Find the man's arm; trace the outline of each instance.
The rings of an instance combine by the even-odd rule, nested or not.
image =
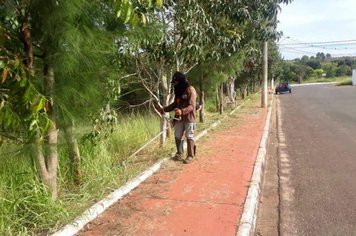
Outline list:
[[[176,101],[174,101],[174,102],[167,106],[163,108],[164,112],[169,112],[174,110],[177,106]]]

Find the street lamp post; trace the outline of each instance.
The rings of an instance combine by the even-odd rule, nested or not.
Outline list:
[[[261,103],[261,107],[265,108],[267,105],[268,97],[267,99],[268,93],[268,55],[268,43],[266,40],[263,45],[263,77],[262,90]]]

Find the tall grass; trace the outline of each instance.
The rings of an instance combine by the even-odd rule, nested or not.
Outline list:
[[[339,86],[343,86],[352,85],[352,79],[350,78],[346,78],[340,81],[338,81],[337,85]]]
[[[1,211],[0,224],[0,235],[25,235],[31,233],[38,233],[51,227],[57,222],[62,219],[66,219],[68,215],[66,211],[63,207],[63,203],[60,201],[53,202],[50,197],[45,187],[41,184],[36,175],[29,154],[12,145],[6,149],[13,151],[10,153],[1,152],[0,180],[1,184],[0,191],[0,207]],[[32,149],[28,145],[25,147],[27,150]]]
[[[303,83],[319,83],[330,82],[334,82],[338,83],[345,80],[351,79],[351,77],[347,76],[343,76],[339,77],[334,77],[328,78],[324,77],[320,78],[313,77],[306,79],[308,80],[303,80]]]
[[[109,138],[93,145],[89,142],[80,143],[82,163],[83,184],[79,186],[74,185],[69,167],[69,153],[65,144],[59,143],[59,171],[58,175],[59,189],[59,200],[52,201],[46,189],[39,180],[36,173],[35,167],[29,146],[21,146],[9,143],[2,145],[0,151],[0,210],[0,235],[20,235],[37,234],[49,230],[54,231],[71,220],[110,191],[119,186],[139,173],[153,162],[169,153],[172,149],[172,145],[167,145],[157,153],[158,145],[158,140],[141,153],[130,160],[126,160],[132,153],[157,134],[159,129],[159,120],[154,117],[147,117],[135,115],[120,118],[116,129]]]

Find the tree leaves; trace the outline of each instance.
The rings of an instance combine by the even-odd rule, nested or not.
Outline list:
[[[8,72],[6,68],[4,68],[2,72],[2,74],[1,79],[2,77],[1,83],[4,83],[7,78]]]
[[[123,59],[131,60],[131,66],[124,69],[130,72],[133,68],[134,60],[140,58],[147,63],[147,71],[153,71],[157,73],[153,68],[160,67],[167,71],[175,69],[187,69],[199,63],[215,62],[220,59],[229,57],[243,49],[253,41],[257,39],[264,40],[277,38],[279,33],[275,31],[276,19],[280,3],[290,3],[290,0],[192,0],[188,1],[158,0],[114,0],[114,7],[110,13],[115,13],[119,20],[121,35],[115,35],[113,41],[118,44],[118,49],[127,48],[126,54],[117,56],[121,67],[128,64]],[[59,11],[54,11],[53,14],[58,14],[58,20],[51,22],[55,27],[47,32],[38,31],[34,36],[36,43],[40,45],[46,36],[48,40],[61,36],[61,40],[52,40],[55,44],[51,50],[56,52],[51,60],[65,59],[57,73],[61,73],[61,78],[66,78],[70,75],[75,76],[76,67],[84,65],[94,65],[94,63],[86,63],[90,58],[83,55],[83,48],[75,45],[79,29],[89,32],[88,21],[93,21],[97,31],[105,32],[105,18],[101,18],[99,10],[96,14],[91,13],[92,19],[87,19],[76,13],[79,9],[67,9],[68,13],[61,16]],[[7,64],[0,60],[1,108],[12,109],[16,113],[20,107],[10,106],[17,98],[22,104],[23,112],[27,113],[25,124],[29,125],[28,121],[32,119],[39,119],[39,116],[46,113],[46,101],[35,88],[34,83],[26,70],[22,65],[21,56],[10,55],[13,59]],[[5,40],[12,35],[20,25],[16,18],[16,14],[11,14],[0,25],[0,32],[6,35]],[[139,24],[152,29],[148,34],[138,34],[133,26],[137,26]],[[75,30],[67,32],[68,26],[67,20],[71,22],[76,22]],[[37,31],[38,23],[39,15],[34,15],[33,29]],[[248,64],[255,66],[257,59],[253,59]],[[15,48],[14,44],[6,44],[11,50]],[[71,50],[73,57],[65,57]],[[7,51],[1,51],[2,55],[8,55]],[[98,6],[93,3],[87,3],[87,5]],[[15,46],[21,49],[21,43]],[[258,53],[250,57],[259,57]],[[40,7],[35,3],[32,7]],[[92,49],[88,43],[88,51]],[[73,38],[67,37],[73,33]],[[30,9],[34,12],[38,9]],[[78,58],[83,59],[79,63]],[[134,35],[128,38],[129,34]],[[43,11],[47,9],[43,7]],[[65,33],[66,37],[62,37]]]
[[[154,10],[154,8],[162,8],[163,6],[163,0],[136,0],[138,1],[132,0],[114,0],[115,5],[115,9],[117,17],[122,19],[125,24],[129,22],[132,26],[136,26],[139,22],[145,25],[148,23],[148,16],[147,12]]]
[[[14,139],[19,142],[28,142],[36,135],[44,135],[48,128],[46,125],[49,121],[44,108],[47,99],[37,91],[30,80],[31,78],[30,73],[27,73],[24,65],[20,63],[20,60],[16,57],[11,59],[12,55],[8,54],[7,57],[7,61],[2,61],[0,91],[0,132],[3,136]]]

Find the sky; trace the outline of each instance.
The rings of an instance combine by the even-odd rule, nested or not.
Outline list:
[[[288,60],[298,58],[300,58],[305,55],[309,56],[315,56],[317,52],[329,53],[332,57],[349,56],[356,56],[356,0],[294,0],[289,5],[281,4],[282,9],[278,16],[279,24],[276,30],[284,32],[278,43],[280,52],[283,58]]]

